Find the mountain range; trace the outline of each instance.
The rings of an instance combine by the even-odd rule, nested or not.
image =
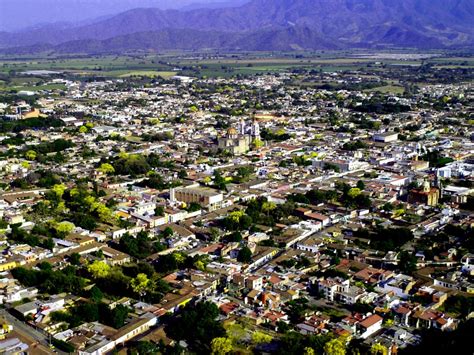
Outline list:
[[[85,22],[96,21],[105,16],[109,17],[131,9],[140,8],[179,9],[183,9],[187,10],[201,8],[219,8],[240,5],[251,0],[0,0],[0,31],[20,31],[32,27],[36,28],[42,25],[62,23],[67,23],[77,27]]]
[[[172,49],[271,50],[304,50],[319,49],[401,47],[428,48],[449,48],[472,47],[474,43],[474,1],[470,0],[253,0],[238,7],[204,8],[185,10],[162,10],[154,8],[137,8],[82,25],[70,26],[47,25],[34,30],[12,33],[0,32],[0,47],[4,53],[25,53],[50,50],[62,53],[106,53],[145,50],[158,51]]]

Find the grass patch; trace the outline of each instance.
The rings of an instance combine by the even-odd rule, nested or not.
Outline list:
[[[376,92],[387,93],[398,94],[402,94],[406,91],[405,90],[403,87],[395,85],[385,85],[387,86],[383,86],[365,90],[367,92]]]

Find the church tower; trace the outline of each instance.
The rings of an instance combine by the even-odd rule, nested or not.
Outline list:
[[[241,135],[245,135],[246,133],[246,124],[244,119],[242,118],[239,123],[239,134]]]
[[[252,137],[255,139],[260,139],[260,127],[258,121],[255,119],[254,118],[252,125]]]

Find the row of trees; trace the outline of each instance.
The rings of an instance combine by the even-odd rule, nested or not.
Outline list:
[[[64,322],[68,324],[70,328],[76,327],[86,322],[93,322],[98,321],[103,324],[110,326],[117,329],[124,325],[130,311],[128,307],[122,305],[118,305],[112,309],[107,304],[103,303],[100,301],[84,302],[76,305],[67,311],[63,311],[53,312],[51,315],[51,319],[56,322]]]
[[[19,267],[12,270],[12,276],[22,284],[28,287],[37,287],[41,293],[54,294],[65,292],[75,294],[79,294],[86,285],[86,279],[76,274],[76,268],[72,266],[68,266],[60,270],[52,270],[51,264],[44,262],[38,265],[39,270],[23,268],[24,267]]]
[[[107,161],[102,161],[101,164],[105,163],[109,164],[113,167],[113,171],[110,171],[110,173],[118,175],[127,175],[136,176],[143,175],[152,170],[152,168],[163,168],[174,169],[174,162],[170,161],[162,160],[162,157],[157,154],[153,153],[146,156],[139,154],[129,154],[121,152],[116,158],[109,162]]]
[[[111,266],[100,260],[97,260],[87,265],[86,270],[87,274],[105,294],[118,297],[130,297],[138,299],[142,299],[147,302],[156,303],[160,302],[164,295],[172,289],[166,282],[162,280],[161,275],[157,274],[151,265],[145,263],[131,264],[120,266]]]
[[[75,188],[69,189],[63,184],[56,184],[45,195],[45,201],[41,201],[34,206],[33,211],[35,216],[39,219],[43,219],[46,217],[52,218],[59,221],[64,218],[68,218],[73,224],[89,230],[94,230],[99,223],[114,223],[114,219],[110,208],[100,200],[103,195],[103,191],[91,190],[85,185],[79,185]]]
[[[229,213],[228,216],[221,220],[221,226],[228,231],[239,231],[248,230],[253,224],[261,224],[271,226],[273,226],[281,220],[290,216],[295,208],[295,204],[291,201],[278,205],[272,202],[270,202],[264,197],[260,197],[257,199],[251,200],[247,205],[246,211],[234,211]]]
[[[149,237],[148,233],[141,231],[143,232],[138,233],[136,237],[132,237],[131,235],[127,233],[123,235],[120,239],[119,243],[117,244],[117,248],[122,251],[137,259],[144,259],[150,255],[155,253],[167,249],[159,240],[155,240]]]
[[[382,228],[378,227],[372,230],[363,229],[354,232],[354,236],[358,238],[366,239],[370,240],[370,244],[371,248],[378,250],[387,251],[396,251],[400,249],[404,244],[414,239],[414,235],[409,229],[403,228]]]
[[[297,203],[310,204],[316,205],[322,203],[341,203],[345,206],[351,208],[371,208],[372,203],[368,195],[364,193],[365,185],[363,181],[358,181],[356,187],[351,187],[350,185],[343,183],[336,186],[337,190],[310,190],[304,194],[298,193],[291,195],[288,199]]]

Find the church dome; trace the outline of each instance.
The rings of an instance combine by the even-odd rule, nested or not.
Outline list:
[[[227,135],[230,136],[234,136],[238,135],[238,133],[236,129],[232,127],[227,130]]]

